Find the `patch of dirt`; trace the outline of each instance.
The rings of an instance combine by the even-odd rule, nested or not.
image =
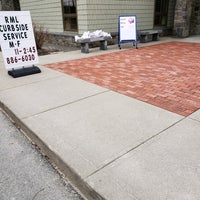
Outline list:
[[[71,51],[80,50],[80,47],[76,46],[70,46],[68,45],[64,46],[47,43],[43,45],[42,49],[38,49],[38,55],[41,56],[51,54],[57,52],[67,52]]]

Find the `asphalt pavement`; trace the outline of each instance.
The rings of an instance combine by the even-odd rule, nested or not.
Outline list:
[[[0,177],[0,199],[3,200],[70,200],[83,200],[83,199],[64,178],[62,174],[60,174],[55,170],[46,157],[42,156],[36,146],[31,143],[17,128],[4,113],[0,109]]]

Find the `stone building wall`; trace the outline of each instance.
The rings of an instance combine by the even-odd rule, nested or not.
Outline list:
[[[191,19],[190,30],[190,34],[192,35],[196,35],[198,34],[199,36],[200,32],[200,0],[193,0],[192,9]]]
[[[13,0],[1,0],[2,8],[3,11],[10,11],[14,10],[14,7]]]
[[[192,4],[193,0],[177,0],[176,3],[175,11],[174,24],[174,35],[176,35],[178,37],[187,37],[189,36],[190,28],[190,24],[192,9]]]
[[[1,0],[1,10],[6,11],[15,11],[20,10],[20,5],[19,0]]]

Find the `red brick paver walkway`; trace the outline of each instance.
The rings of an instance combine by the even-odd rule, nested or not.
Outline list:
[[[137,49],[131,49],[103,55],[51,64],[46,66],[96,84],[110,89],[123,94],[157,106],[175,113],[185,116],[189,115],[200,108],[200,44],[192,43],[171,42]]]

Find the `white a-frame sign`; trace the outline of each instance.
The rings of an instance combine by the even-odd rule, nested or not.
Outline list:
[[[136,15],[123,15],[118,17],[118,44],[119,48],[121,48],[120,44],[122,43],[126,43],[133,42],[133,43],[137,49],[137,19]]]
[[[4,62],[5,66],[9,73],[11,75],[15,74],[17,77],[31,74],[40,72],[39,68],[36,67],[35,64],[38,64],[38,57],[36,45],[33,31],[32,24],[31,16],[29,11],[0,11],[0,41],[2,52]]]

